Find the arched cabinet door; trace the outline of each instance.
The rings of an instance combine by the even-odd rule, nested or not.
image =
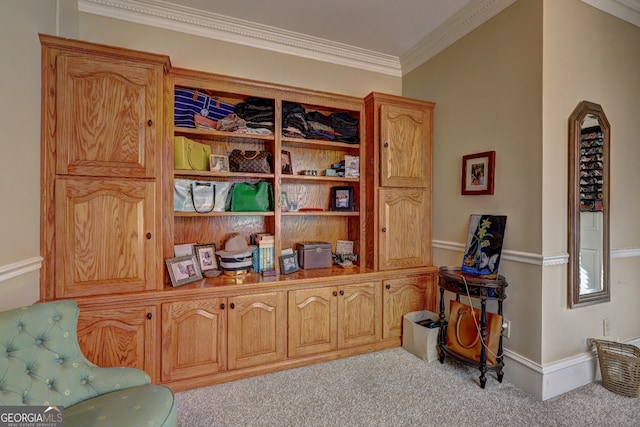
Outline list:
[[[379,269],[382,270],[426,266],[431,264],[431,245],[430,204],[428,193],[421,189],[385,188],[379,190],[379,213],[380,227],[378,231],[379,255]]]
[[[83,353],[88,360],[100,367],[126,367],[137,368],[145,371],[155,380],[156,360],[153,345],[157,333],[156,306],[150,305],[122,306],[120,303],[118,307],[96,309],[89,306],[81,306],[78,322],[78,342]]]
[[[144,180],[127,180],[87,178],[56,179],[56,256],[55,297],[60,298],[99,295],[106,295],[155,289],[158,284],[158,264],[161,259],[155,215],[155,182]]]

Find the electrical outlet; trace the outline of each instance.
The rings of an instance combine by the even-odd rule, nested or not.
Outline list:
[[[503,318],[503,322],[502,327],[503,327],[502,336],[506,338],[510,338],[510,334],[511,324],[510,320]]]
[[[611,332],[610,327],[610,318],[604,318],[603,321],[603,336],[609,336]]]

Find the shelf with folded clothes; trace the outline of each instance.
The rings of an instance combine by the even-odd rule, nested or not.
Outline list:
[[[173,132],[177,136],[183,136],[208,140],[214,140],[230,138],[234,140],[238,140],[242,142],[247,142],[251,143],[255,141],[272,142],[276,139],[273,134],[269,135],[265,135],[250,133],[231,132],[225,131],[212,130],[175,127]]]
[[[275,215],[273,211],[261,212],[247,212],[227,211],[222,212],[210,212],[206,213],[190,212],[173,212],[174,217],[201,217],[208,216],[212,217],[216,216],[220,217],[221,216],[264,216],[273,216]]]
[[[334,108],[290,101],[282,101],[282,140],[288,142],[303,141],[315,141],[319,144],[328,144],[333,147],[343,147],[360,144],[360,112],[346,110],[342,108]]]
[[[300,147],[314,149],[331,149],[357,152],[360,148],[360,144],[348,144],[348,143],[322,140],[286,137],[282,137],[282,147]]]

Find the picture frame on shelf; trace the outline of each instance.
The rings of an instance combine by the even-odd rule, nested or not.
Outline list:
[[[353,187],[347,186],[336,186],[331,188],[331,211],[340,211],[349,212],[354,211],[354,191]]]
[[[213,270],[218,269],[217,261],[215,256],[216,248],[215,243],[209,243],[205,244],[199,244],[194,246],[194,250],[200,267],[200,269],[203,273],[209,270]]]
[[[188,243],[184,244],[180,244],[174,245],[174,257],[178,257],[190,255],[195,255],[194,251],[194,247],[197,243]]]
[[[288,210],[289,203],[287,193],[283,191],[281,193],[280,204],[280,208],[281,212],[287,212]]]
[[[210,171],[216,171],[229,172],[229,160],[228,156],[224,155],[210,155]]]
[[[166,263],[170,276],[172,284],[175,287],[203,279],[202,273],[195,255],[188,255],[166,259]]]
[[[299,271],[299,267],[297,259],[297,255],[295,251],[291,253],[284,254],[280,256],[280,268],[281,274],[287,275],[288,274]]]
[[[360,178],[360,160],[359,156],[346,155],[344,156],[345,164],[345,178]]]
[[[293,173],[293,168],[291,158],[291,154],[290,152],[285,150],[281,150],[281,170],[282,174],[292,175]]]
[[[494,195],[494,190],[495,150],[462,156],[462,176],[461,195]]]

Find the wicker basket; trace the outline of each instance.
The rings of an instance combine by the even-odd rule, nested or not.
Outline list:
[[[603,340],[591,339],[591,343],[596,347],[599,361],[602,380],[602,385],[607,389],[618,394],[629,397],[640,397],[640,348],[632,345]]]

